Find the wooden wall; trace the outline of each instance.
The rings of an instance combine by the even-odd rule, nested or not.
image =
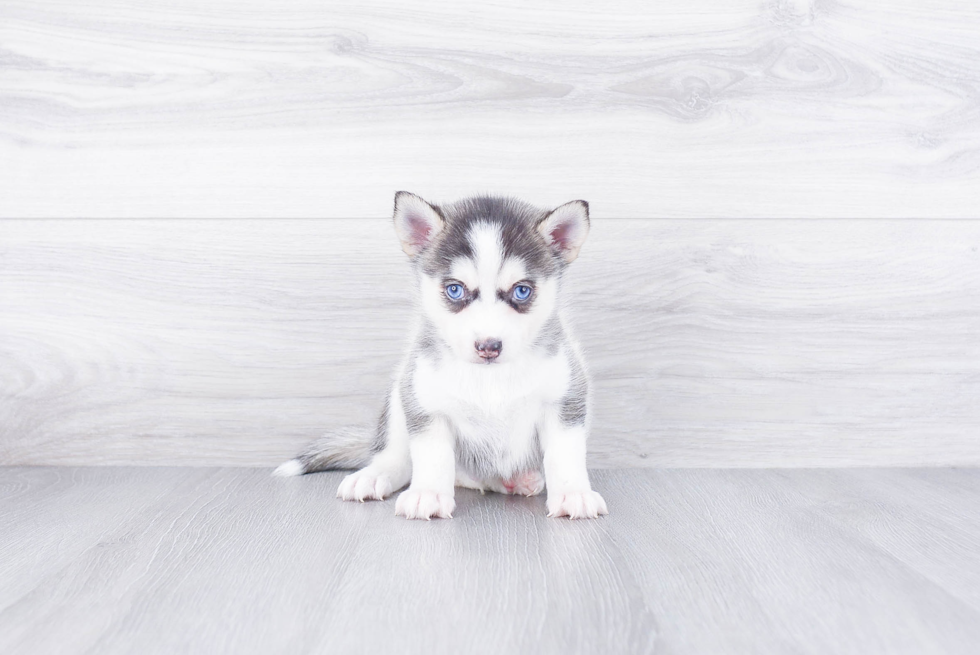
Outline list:
[[[573,321],[596,378],[597,411],[592,449],[594,465],[729,466],[980,463],[980,221],[636,220],[599,218],[568,280]],[[271,465],[326,429],[373,422],[393,367],[404,348],[412,303],[408,266],[388,220],[33,220],[0,222],[0,458],[7,463],[179,463]]]
[[[570,280],[574,321],[598,381],[593,465],[769,466],[980,464],[980,46],[980,6],[949,0],[881,3],[765,2],[517,2],[109,1],[8,0],[0,8],[0,382],[0,463],[274,464],[312,437],[337,425],[372,422],[409,322],[408,268],[388,224],[394,190],[409,189],[438,202],[484,191],[517,195],[544,207],[583,197],[591,202],[595,228]]]
[[[887,3],[790,0],[557,1],[251,0],[6,0],[0,8],[0,145],[1,215],[59,217],[386,217],[392,191],[403,188],[444,200],[487,190],[519,195],[544,206],[584,196],[606,217],[976,217],[980,191],[980,5],[960,0],[901,0]]]

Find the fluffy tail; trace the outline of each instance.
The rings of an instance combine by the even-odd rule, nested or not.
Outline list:
[[[349,428],[327,434],[310,444],[294,458],[282,464],[274,470],[273,475],[283,477],[296,476],[321,470],[357,469],[367,465],[375,453],[372,447],[372,440],[368,429],[357,429]]]

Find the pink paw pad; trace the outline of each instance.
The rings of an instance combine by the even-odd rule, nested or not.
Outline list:
[[[502,484],[508,494],[530,496],[540,494],[544,488],[544,479],[539,470],[530,470],[517,475],[507,480],[502,481]]]

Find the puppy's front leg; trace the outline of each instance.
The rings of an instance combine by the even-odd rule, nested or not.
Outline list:
[[[605,502],[601,495],[591,489],[586,466],[586,450],[587,428],[584,424],[566,426],[556,413],[548,413],[538,428],[543,449],[543,462],[547,495],[548,516],[553,517],[567,516],[571,518],[596,518],[601,514],[609,514]]]
[[[396,515],[402,515],[409,519],[429,519],[434,516],[444,518],[452,518],[452,513],[455,508],[454,491],[456,468],[453,432],[445,419],[434,417],[427,427],[417,434],[411,436],[409,444],[412,462],[412,478],[409,488],[398,496],[396,504]]]

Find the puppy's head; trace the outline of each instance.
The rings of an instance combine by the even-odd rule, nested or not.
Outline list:
[[[504,363],[516,360],[538,346],[557,310],[560,275],[565,267],[576,258],[589,230],[588,203],[577,199],[548,212],[510,198],[475,197],[444,206],[435,206],[413,194],[402,191],[395,195],[394,225],[403,248],[412,259],[419,281],[423,313],[439,338],[457,358],[476,364]]]

